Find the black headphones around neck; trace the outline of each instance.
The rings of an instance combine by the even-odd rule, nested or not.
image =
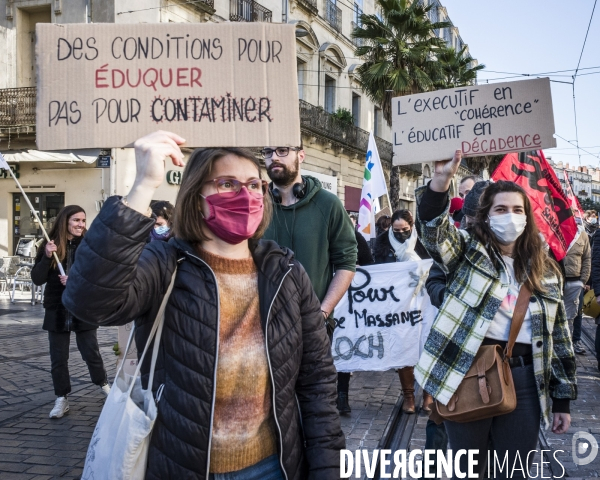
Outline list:
[[[299,200],[305,197],[307,192],[306,184],[306,180],[302,176],[302,182],[295,183],[292,189],[292,192],[295,198]],[[281,194],[277,188],[274,188],[272,181],[269,186],[269,190],[274,203],[281,204],[282,200]]]

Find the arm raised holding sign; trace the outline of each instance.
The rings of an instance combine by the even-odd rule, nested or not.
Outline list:
[[[146,214],[155,191],[162,183],[165,177],[165,159],[170,157],[173,165],[184,167],[183,154],[178,146],[186,141],[174,132],[158,131],[138,139],[134,144],[136,159],[136,176],[135,181],[127,197],[127,204],[133,209],[141,213]]]
[[[447,273],[454,271],[460,258],[465,245],[463,236],[449,220],[447,213],[449,205],[448,193],[452,179],[458,171],[462,158],[462,151],[456,150],[452,159],[444,161],[435,162],[433,178],[419,197],[418,213],[420,230],[419,234],[421,241],[432,257]],[[449,251],[455,254],[449,255]]]

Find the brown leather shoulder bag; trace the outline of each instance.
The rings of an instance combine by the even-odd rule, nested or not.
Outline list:
[[[443,419],[458,422],[467,422],[479,420],[509,413],[515,409],[517,404],[516,394],[509,362],[515,342],[524,320],[530,300],[531,292],[526,285],[522,285],[517,300],[511,324],[508,342],[504,350],[498,345],[485,345],[480,347],[469,370],[446,406],[436,401],[437,412]]]

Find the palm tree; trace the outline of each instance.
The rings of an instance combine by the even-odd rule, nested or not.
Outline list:
[[[473,66],[474,60],[466,51],[466,47],[463,47],[459,52],[452,48],[443,48],[436,52],[436,58],[439,63],[439,71],[440,75],[434,80],[435,89],[455,88],[474,84],[477,78],[477,72],[485,68],[483,64]]]
[[[444,40],[436,36],[436,30],[452,26],[447,22],[431,23],[427,15],[433,5],[426,6],[415,0],[379,0],[381,15],[361,15],[361,25],[354,29],[352,36],[363,40],[363,45],[356,48],[355,55],[364,59],[364,63],[357,69],[357,76],[366,95],[376,104],[381,105],[383,116],[390,127],[392,122],[391,101],[392,97],[422,92],[434,89],[437,81],[441,77],[440,64],[434,56],[445,47]]]
[[[361,15],[361,25],[354,29],[351,36],[362,40],[362,45],[355,50],[355,55],[364,59],[364,63],[357,68],[357,76],[366,95],[376,104],[381,106],[384,117],[390,127],[392,122],[391,99],[394,97],[432,90],[441,76],[440,64],[435,59],[435,54],[445,47],[444,41],[437,36],[436,30],[451,26],[448,22],[431,22],[427,16],[433,5],[426,6],[416,0],[378,0],[380,15]],[[390,175],[390,197],[392,210],[399,208],[400,179],[401,166],[393,166]]]

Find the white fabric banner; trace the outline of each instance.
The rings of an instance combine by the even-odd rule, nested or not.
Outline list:
[[[431,305],[425,286],[432,260],[389,263],[357,268],[357,272],[349,289],[334,311],[336,322],[332,345],[332,352],[336,369],[341,372],[362,371],[382,371],[416,365],[418,359],[438,310]]]

